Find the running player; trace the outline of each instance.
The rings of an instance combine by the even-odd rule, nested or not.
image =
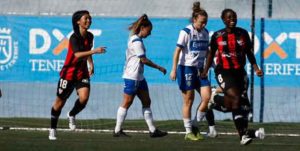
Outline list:
[[[75,122],[75,117],[80,111],[84,109],[88,101],[90,93],[90,77],[94,72],[94,66],[92,56],[94,54],[98,54],[105,53],[105,47],[96,48],[92,50],[93,44],[93,34],[87,31],[92,23],[92,19],[88,11],[82,10],[74,13],[72,17],[72,23],[74,32],[71,36],[69,40],[68,52],[66,58],[64,65],[60,73],[60,78],[58,82],[57,91],[57,96],[52,107],[51,112],[51,128],[49,132],[49,140],[56,140],[56,130],[59,117],[62,109],[66,101],[76,87],[78,98],[75,103],[74,106],[68,114],[69,122],[69,128],[74,131],[76,127]],[[89,64],[89,70],[87,64]]]
[[[128,41],[128,47],[126,51],[126,59],[123,76],[125,84],[124,88],[123,101],[120,106],[117,112],[117,116],[115,129],[113,135],[115,137],[128,137],[128,135],[123,131],[122,126],[127,114],[127,112],[133,101],[136,95],[141,101],[142,105],[142,109],[143,115],[147,125],[148,125],[150,137],[162,137],[168,134],[165,132],[161,131],[154,126],[151,108],[150,107],[151,101],[147,84],[146,80],[143,74],[144,70],[144,65],[146,65],[159,70],[164,74],[167,72],[165,68],[158,65],[154,63],[146,57],[146,51],[145,47],[143,43],[143,39],[148,37],[151,33],[152,28],[152,24],[147,15],[144,14],[128,28],[131,32],[131,35]]]
[[[252,140],[251,136],[255,131],[247,129],[248,125],[247,111],[241,107],[241,97],[243,88],[246,83],[247,76],[246,72],[244,68],[246,61],[246,56],[252,65],[257,76],[262,76],[263,74],[262,69],[261,71],[256,63],[255,56],[251,50],[252,48],[250,38],[247,31],[243,29],[236,26],[237,20],[237,16],[236,12],[231,9],[224,9],[221,14],[221,18],[226,27],[214,33],[211,39],[210,46],[211,50],[208,55],[207,62],[205,66],[204,70],[201,76],[206,77],[209,69],[213,61],[216,51],[218,51],[217,56],[217,61],[215,69],[216,79],[219,86],[223,89],[224,93],[224,102],[227,109],[232,110],[232,114],[235,126],[239,134],[240,138],[240,144],[245,145],[250,144]]]
[[[210,96],[211,93],[210,82],[207,77],[201,78],[199,73],[202,71],[204,65],[204,61],[207,55],[209,42],[209,35],[208,31],[205,27],[207,23],[208,16],[206,11],[200,7],[200,2],[193,2],[193,11],[191,19],[191,24],[187,26],[182,30],[180,32],[173,58],[173,63],[172,70],[170,74],[170,80],[176,80],[176,78],[183,97],[183,104],[182,113],[184,126],[186,130],[185,140],[200,140],[204,138],[199,132],[197,121],[193,122],[191,119],[191,109],[193,104],[194,98],[194,90],[197,90],[200,94],[201,98],[201,102],[198,113],[197,112],[198,119],[202,119],[205,115],[205,113]]]

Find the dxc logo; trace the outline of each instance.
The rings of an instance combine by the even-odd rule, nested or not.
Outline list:
[[[46,53],[50,48],[52,43],[51,35],[49,34],[47,30],[40,28],[34,28],[29,31],[29,54],[37,55]],[[69,39],[69,38],[73,32],[74,31],[69,32],[66,36],[58,29],[54,29],[53,31],[52,29],[52,34],[55,38],[55,39],[59,41],[59,44],[55,46],[52,53],[55,55],[59,55],[62,51],[68,47]],[[89,30],[91,32],[95,35],[93,36],[100,36],[102,32],[100,29],[93,29]],[[41,38],[42,40],[42,44],[38,43],[38,38]]]
[[[264,54],[264,58],[268,58],[272,53],[276,53],[281,59],[285,59],[287,57],[287,53],[282,49],[280,45],[287,39],[287,35],[286,33],[282,33],[274,40],[269,34],[265,32],[264,35],[265,41],[268,45],[268,46],[265,50],[263,56]]]
[[[289,33],[290,34],[283,32],[285,33],[280,33],[274,40],[269,33],[265,32],[264,35],[264,39],[266,44],[268,44],[268,47],[265,49],[263,54],[264,58],[268,58],[274,53],[282,59],[286,59],[288,57],[288,53],[281,47],[282,44],[290,38],[291,39],[295,39],[296,41],[296,46],[294,47],[296,52],[295,56],[297,57],[295,58],[300,58],[300,49],[298,45],[299,45],[300,39],[300,33],[293,32]]]

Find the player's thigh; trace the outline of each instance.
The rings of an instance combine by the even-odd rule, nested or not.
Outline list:
[[[63,101],[65,101],[69,98],[73,91],[75,87],[75,82],[73,81],[67,80],[60,78],[57,85],[57,89],[56,93],[57,97]]]
[[[149,90],[148,85],[146,80],[145,79],[141,81],[139,81],[137,91],[137,95],[141,101],[141,102],[144,108],[145,107],[150,107],[151,101],[149,93]]]
[[[77,94],[79,98],[79,101],[82,103],[84,103],[88,101],[90,93],[90,81],[87,77],[87,79],[83,79],[79,81],[76,82],[76,88]]]

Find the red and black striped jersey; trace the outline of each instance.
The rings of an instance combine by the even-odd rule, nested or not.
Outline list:
[[[93,34],[89,32],[87,32],[87,36],[84,38],[74,33],[71,36],[69,40],[68,51],[65,61],[64,65],[60,73],[60,77],[67,80],[79,80],[85,78],[89,78],[88,68],[87,65],[87,61],[88,57],[78,58],[76,58],[74,54],[77,52],[82,52],[91,50],[93,46]]]
[[[213,34],[211,39],[210,46],[213,55],[214,54],[218,51],[216,55],[216,63],[217,67],[220,67],[224,69],[239,69],[244,68],[244,67],[246,63],[246,54],[251,64],[256,63],[254,56],[254,55],[251,50],[252,49],[252,45],[248,32],[241,28],[237,27],[230,33],[226,32],[225,28],[218,31]]]

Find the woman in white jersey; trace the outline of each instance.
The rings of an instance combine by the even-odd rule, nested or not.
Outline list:
[[[168,134],[166,132],[160,131],[154,126],[151,108],[150,109],[151,100],[149,96],[148,86],[143,74],[144,70],[144,65],[146,65],[159,70],[164,74],[166,74],[166,69],[154,63],[146,57],[146,50],[143,43],[143,38],[145,38],[151,34],[152,27],[152,23],[148,18],[146,14],[144,14],[128,28],[131,32],[131,35],[128,41],[128,47],[126,51],[126,59],[123,76],[125,82],[124,89],[123,101],[118,109],[117,114],[116,124],[113,136],[116,137],[127,137],[128,135],[122,131],[122,124],[127,116],[127,111],[133,102],[133,101],[136,94],[141,101],[142,105],[142,109],[143,115],[148,126],[150,134],[150,137],[162,137]]]
[[[180,32],[173,58],[173,63],[172,70],[170,74],[171,81],[177,79],[179,87],[182,93],[183,99],[183,106],[182,111],[184,126],[186,130],[185,140],[200,140],[204,138],[199,132],[197,120],[191,121],[191,110],[194,99],[194,90],[196,90],[200,93],[201,99],[201,103],[197,112],[198,120],[203,119],[207,106],[211,93],[210,82],[207,78],[201,78],[200,73],[203,68],[205,59],[207,55],[209,42],[209,35],[208,31],[205,27],[207,22],[208,16],[205,10],[201,9],[200,2],[194,2],[193,7],[193,11],[191,21],[192,23],[182,30]]]

